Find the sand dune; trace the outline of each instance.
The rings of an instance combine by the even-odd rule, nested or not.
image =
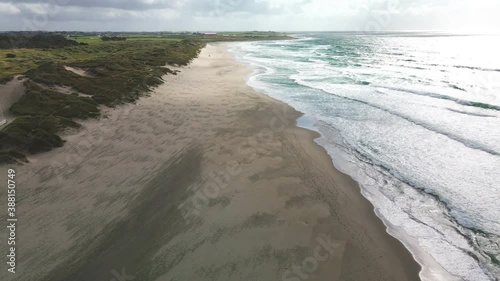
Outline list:
[[[4,121],[10,122],[15,118],[9,113],[9,109],[25,92],[25,88],[23,84],[23,80],[19,80],[17,77],[12,80],[4,85],[0,85],[0,122]],[[0,126],[5,124],[0,123]]]
[[[67,144],[62,148],[31,158],[31,164],[18,168],[19,204],[19,272],[14,277],[0,273],[0,280],[49,280],[53,281],[104,280],[148,280],[232,280],[274,281],[279,280],[418,280],[419,267],[401,244],[387,234],[368,201],[362,197],[355,182],[335,169],[324,150],[313,142],[316,134],[294,126],[300,114],[288,106],[256,92],[243,83],[250,70],[234,61],[223,45],[209,45],[193,63],[176,76],[166,76],[164,84],[137,103],[106,111],[104,119],[83,122],[85,129],[78,134],[66,136]],[[5,243],[0,243],[0,251],[6,252]],[[0,235],[7,237],[3,228]]]

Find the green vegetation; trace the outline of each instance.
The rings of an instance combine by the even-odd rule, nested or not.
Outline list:
[[[27,163],[29,162],[23,154],[18,153],[14,151],[8,151],[6,152],[0,152],[0,163],[5,164],[12,164],[23,163]]]
[[[65,143],[56,133],[60,132],[64,129],[70,127],[79,129],[80,125],[73,121],[62,117],[54,116],[40,116],[38,117],[22,117],[18,118],[8,125],[4,129],[0,131],[0,151],[4,152],[6,151],[15,152],[21,154],[20,151],[35,154],[33,153],[48,151],[56,147],[60,147]]]
[[[0,84],[5,84],[13,79],[13,76],[7,76],[3,77],[0,77]]]
[[[88,49],[95,55],[89,59],[77,60],[64,64],[52,61],[43,63],[36,68],[27,71],[25,75],[33,81],[45,85],[51,85],[68,86],[81,93],[92,96],[93,100],[98,103],[110,106],[125,102],[134,102],[141,94],[162,83],[161,76],[174,72],[164,65],[187,65],[198,53],[202,46],[200,42],[189,40],[184,40],[180,42],[154,42],[150,43],[138,42],[116,42],[108,44],[89,46]],[[70,66],[85,69],[88,75],[82,76],[67,70],[64,66]],[[80,56],[85,54],[77,54]]]
[[[6,45],[7,41],[12,42],[13,34],[0,35],[0,42],[5,48],[0,47],[0,83],[6,83],[16,75],[26,76],[26,94],[10,108],[10,113],[19,117],[0,131],[0,163],[26,162],[23,153],[38,153],[62,146],[65,142],[57,135],[67,129],[76,129],[81,126],[72,119],[96,118],[100,115],[99,106],[112,107],[123,103],[136,101],[140,96],[162,83],[162,77],[166,74],[177,74],[167,66],[184,66],[197,56],[206,42],[217,41],[268,40],[289,39],[280,33],[234,33],[216,34],[160,33],[108,34],[103,37],[99,34],[78,33],[74,34],[14,34],[22,44]],[[62,88],[71,90],[72,94],[57,91]]]
[[[101,40],[104,41],[125,41],[128,39],[125,37],[111,36],[107,37],[109,36],[105,36],[101,37]]]
[[[0,131],[0,151],[4,153],[4,160],[7,159],[5,155],[6,151],[10,151],[10,155],[23,155],[19,152],[25,152],[34,153],[48,151],[56,147],[62,146],[64,141],[56,134],[68,128],[79,128],[80,125],[68,118],[86,118],[98,116],[99,110],[96,103],[88,98],[81,98],[63,94],[52,90],[46,89],[28,80],[26,83],[27,92],[23,97],[10,108],[11,113],[20,117],[15,120]],[[19,160],[23,157],[15,157]]]
[[[49,116],[54,116],[66,118],[77,118],[84,119],[92,117],[97,117],[99,114],[99,110],[96,102],[89,98],[73,96],[61,93],[48,89],[46,89],[28,80],[25,84],[27,89],[26,94],[21,97],[19,101],[12,105],[10,109],[11,113],[17,116],[32,116],[42,118]]]
[[[212,42],[225,41],[229,42],[234,41],[244,41],[267,40],[282,40],[291,39],[293,38],[283,33],[271,32],[262,32],[255,31],[251,32],[232,32],[210,33],[198,33],[200,32],[190,33],[187,32],[183,33],[162,32],[150,33],[111,33],[107,34],[93,33],[67,34],[68,38],[82,43],[97,44],[103,41],[101,37],[117,37],[126,38],[127,41],[181,41],[187,39],[192,39],[204,42]]]
[[[66,38],[60,35],[47,33],[24,33],[14,32],[12,33],[0,34],[0,49],[8,49],[31,48],[62,48],[68,46],[72,46],[80,44],[75,41],[66,39]]]

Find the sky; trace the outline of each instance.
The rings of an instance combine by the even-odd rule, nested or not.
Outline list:
[[[433,30],[479,32],[498,32],[500,28],[500,17],[496,16],[500,9],[500,0],[11,0],[0,0],[0,31],[18,30],[27,31],[47,30],[52,31],[230,31],[260,30],[265,31],[370,31],[399,30]]]

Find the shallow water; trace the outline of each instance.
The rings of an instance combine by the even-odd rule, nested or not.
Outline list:
[[[241,60],[252,65],[255,71],[248,81],[251,86],[273,97],[287,102],[306,115],[298,124],[321,132],[322,137],[316,141],[326,148],[337,166],[360,182],[364,195],[374,204],[377,213],[384,221],[393,235],[404,242],[424,267],[422,278],[428,280],[498,280],[500,271],[500,102],[500,36],[473,36],[426,33],[390,33],[384,34],[323,33],[298,35],[298,40],[274,42],[248,42],[231,45],[231,51]]]

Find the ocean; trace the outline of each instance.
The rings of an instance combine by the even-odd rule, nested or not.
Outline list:
[[[500,35],[468,35],[414,32],[413,33],[316,33],[295,35],[298,39],[288,41],[250,42],[231,44],[230,49],[240,61],[251,65],[254,70],[247,83],[261,92],[289,104],[305,114],[298,120],[299,125],[319,132],[322,136],[316,141],[328,151],[336,167],[359,182],[364,196],[374,205],[376,214],[384,221],[389,233],[404,243],[423,267],[422,280],[500,280],[500,54]]]

